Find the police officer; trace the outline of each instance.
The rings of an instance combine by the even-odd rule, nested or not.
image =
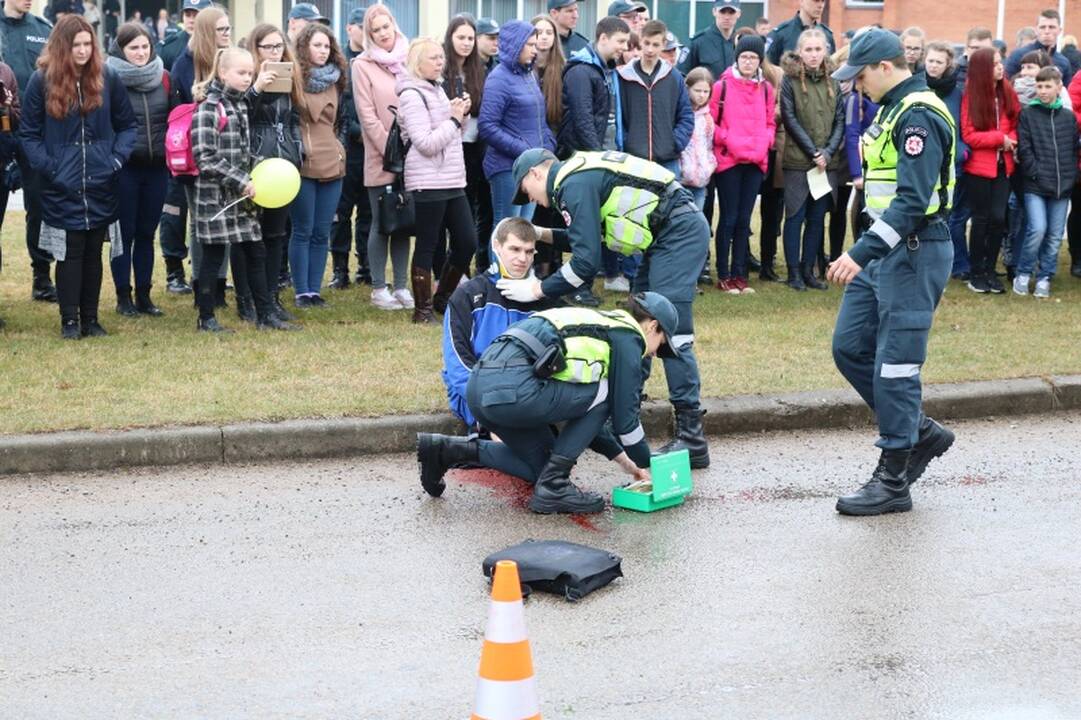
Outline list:
[[[692,469],[709,466],[709,452],[702,425],[699,372],[693,348],[694,334],[692,309],[698,275],[705,260],[710,236],[709,225],[689,194],[676,180],[674,174],[657,164],[620,152],[579,152],[562,162],[543,149],[524,151],[513,164],[512,175],[518,191],[513,203],[536,202],[539,206],[555,208],[562,216],[568,230],[552,234],[559,249],[573,253],[569,262],[541,282],[535,278],[500,280],[498,286],[506,297],[520,301],[563,296],[590,285],[601,264],[601,242],[611,250],[627,255],[642,251],[643,258],[634,281],[633,291],[654,291],[674,303],[680,324],[672,337],[679,354],[664,358],[665,373],[677,423],[676,437],[659,451],[689,450]]]
[[[833,337],[833,354],[837,367],[876,414],[880,437],[881,457],[871,479],[858,492],[838,499],[837,511],[850,515],[870,515],[911,510],[910,485],[919,478],[930,461],[946,452],[955,439],[953,433],[921,413],[921,376],[933,315],[950,274],[953,249],[946,223],[954,181],[954,123],[946,106],[927,86],[924,74],[910,74],[899,38],[886,30],[872,29],[854,40],[847,64],[832,75],[837,81],[854,80],[880,108],[873,124],[861,138],[865,200],[871,224],[851,249],[830,265],[827,279],[846,285]]]
[[[426,434],[417,435],[422,485],[429,494],[439,497],[444,489],[443,473],[450,467],[465,463],[496,469],[535,484],[529,508],[537,513],[589,513],[602,511],[605,502],[599,495],[579,490],[568,478],[579,455],[589,446],[605,455],[637,480],[649,480],[650,451],[640,420],[640,396],[646,374],[643,359],[659,352],[662,356],[679,356],[672,338],[679,324],[675,306],[658,293],[646,292],[631,296],[627,311],[598,311],[574,306],[541,311],[514,325],[496,339],[481,356],[468,381],[466,393],[469,407],[479,423],[503,441],[499,442]],[[557,437],[549,426],[565,422]]]

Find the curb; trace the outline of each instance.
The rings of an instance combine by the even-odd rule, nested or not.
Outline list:
[[[417,432],[459,433],[463,428],[458,420],[449,414],[436,414],[324,420],[293,420],[277,423],[254,423],[98,432],[68,432],[0,437],[0,474],[49,473],[182,464],[220,464],[333,457],[413,451]],[[737,396],[703,400],[705,430],[709,435],[788,430],[870,426],[873,416],[853,390],[826,390],[767,396]],[[966,419],[1000,415],[1029,414],[1081,409],[1081,375],[928,385],[924,389],[924,408],[936,418]],[[670,405],[656,401],[643,404],[641,419],[648,436],[658,438],[668,435],[673,427]]]

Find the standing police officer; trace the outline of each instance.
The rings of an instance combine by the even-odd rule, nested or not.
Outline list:
[[[833,354],[837,367],[876,414],[880,437],[881,457],[871,479],[857,493],[839,498],[836,510],[847,515],[873,515],[911,510],[910,485],[920,477],[929,462],[949,450],[955,435],[922,413],[920,370],[924,362],[933,315],[951,272],[953,249],[946,223],[954,181],[954,123],[946,106],[927,86],[924,74],[910,74],[899,38],[889,31],[874,28],[854,40],[847,64],[832,75],[838,81],[854,80],[880,108],[873,124],[861,137],[866,205],[872,224],[851,249],[829,266],[828,280],[846,285],[833,337]]]
[[[676,437],[659,452],[688,449],[692,469],[709,467],[709,452],[702,425],[699,372],[693,349],[694,334],[692,309],[698,275],[705,260],[711,229],[690,195],[676,180],[674,174],[657,164],[620,152],[577,152],[562,163],[544,149],[530,149],[519,155],[511,170],[518,192],[513,201],[520,205],[531,201],[559,211],[568,229],[553,234],[556,245],[573,256],[559,271],[544,279],[500,280],[498,285],[505,297],[526,302],[545,297],[559,297],[589,286],[600,267],[602,241],[610,250],[627,255],[642,251],[643,258],[634,281],[633,292],[652,291],[664,296],[676,307],[679,323],[673,338],[678,354],[664,358],[665,373],[677,423]]]
[[[418,434],[418,458],[423,488],[434,497],[442,494],[446,469],[464,463],[477,464],[519,477],[535,486],[529,509],[539,513],[590,513],[602,511],[605,501],[598,494],[580,491],[568,478],[577,459],[588,446],[605,455],[638,480],[649,480],[650,451],[640,419],[640,396],[646,374],[643,359],[659,352],[663,356],[678,356],[672,337],[679,323],[674,305],[658,293],[646,292],[631,296],[628,311],[603,312],[574,306],[543,310],[505,330],[485,351],[471,373],[466,390],[468,405],[478,422],[503,441],[499,442],[429,434]],[[553,423],[565,423],[556,437],[551,428]]]

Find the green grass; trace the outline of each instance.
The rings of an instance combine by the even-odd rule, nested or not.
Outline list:
[[[166,317],[127,319],[117,315],[108,267],[103,284],[100,321],[111,334],[106,339],[61,342],[57,306],[29,301],[30,269],[24,246],[22,213],[10,212],[3,232],[4,266],[0,279],[0,315],[8,324],[0,334],[0,434],[71,429],[103,429],[296,418],[361,416],[438,411],[446,408],[441,377],[440,327],[413,326],[407,313],[373,310],[366,287],[325,293],[332,307],[304,314],[302,333],[260,333],[239,321],[232,306],[218,316],[239,333],[223,338],[196,333],[191,298],[165,294],[163,267],[156,268],[154,296]],[[833,366],[829,345],[841,290],[794,292],[781,285],[752,282],[756,295],[732,297],[710,290],[696,302],[697,348],[705,396],[787,392],[845,386]],[[952,281],[936,318],[924,378],[934,382],[1081,373],[1081,284],[1061,268],[1049,302],[1012,296],[977,296]],[[664,397],[663,373],[657,371],[647,387],[652,397]]]

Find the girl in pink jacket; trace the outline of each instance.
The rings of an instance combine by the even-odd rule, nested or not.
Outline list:
[[[710,110],[710,102],[713,78],[708,68],[699,67],[692,70],[686,77],[685,82],[693,111],[695,123],[690,142],[680,156],[680,166],[682,183],[691,193],[698,208],[703,209],[707,189],[716,169],[716,161],[713,151],[714,122]]]
[[[747,273],[751,214],[768,165],[769,152],[773,144],[776,128],[773,87],[765,79],[761,70],[765,49],[763,37],[748,34],[739,40],[736,50],[736,63],[725,71],[714,87],[710,104],[715,123],[713,147],[717,165],[716,184],[721,211],[721,222],[718,226],[716,239],[717,287],[726,293],[741,294],[755,292],[747,284]],[[728,262],[730,247],[732,254],[731,269]]]

